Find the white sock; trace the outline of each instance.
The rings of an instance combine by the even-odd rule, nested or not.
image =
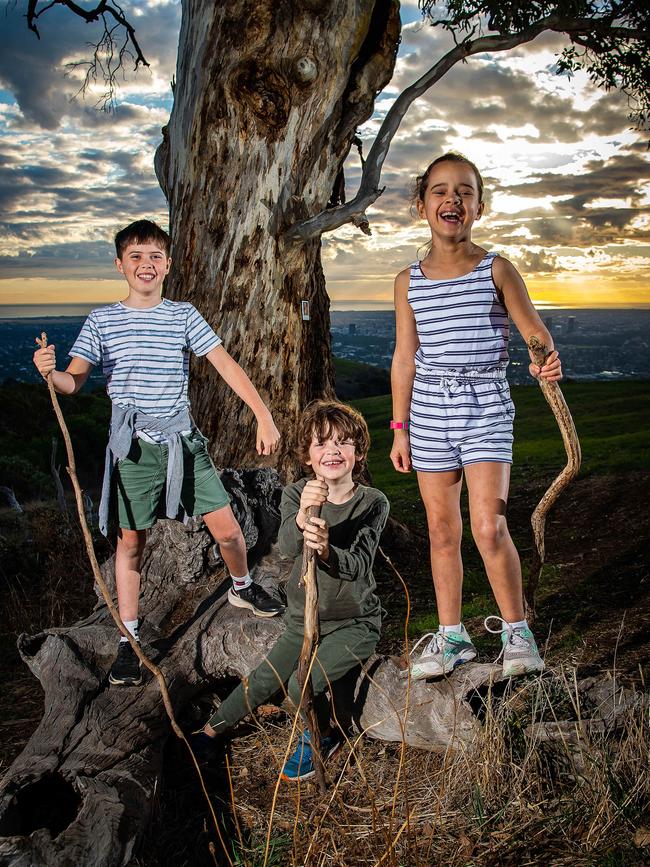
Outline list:
[[[462,625],[461,623],[453,625],[439,625],[439,632],[445,633],[446,632],[452,632],[461,633]]]
[[[130,621],[123,621],[124,625],[129,633],[139,642],[138,623],[138,619]],[[124,642],[128,641],[127,637],[121,635],[120,642]]]
[[[250,573],[246,573],[243,577],[236,577],[231,575],[231,578],[234,589],[238,592],[242,590],[247,589],[252,583],[252,579]]]
[[[528,624],[526,619],[514,622],[509,622],[508,625],[513,629],[522,629],[524,628],[529,629]]]

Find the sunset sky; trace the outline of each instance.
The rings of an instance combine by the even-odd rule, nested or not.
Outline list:
[[[563,40],[551,34],[511,53],[479,56],[457,67],[411,107],[389,153],[381,180],[387,189],[368,214],[374,234],[369,238],[348,226],[324,237],[324,263],[332,304],[354,301],[357,308],[391,300],[394,273],[416,259],[427,239],[426,227],[410,215],[409,192],[414,176],[444,150],[457,149],[479,164],[487,187],[487,213],[475,230],[474,240],[512,259],[523,273],[535,302],[549,306],[638,306],[650,304],[648,257],[650,249],[650,170],[646,136],[630,129],[626,96],[594,89],[584,74],[559,77],[552,71]],[[94,29],[66,11],[53,8],[40,22],[41,41],[28,31],[23,17],[27,2],[0,3],[3,37],[0,77],[0,304],[98,303],[123,298],[122,283],[113,270],[111,238],[117,228],[135,218],[148,217],[167,225],[167,209],[153,172],[153,154],[169,114],[180,18],[180,2],[165,0],[121,4],[134,23],[151,68],[128,73],[119,88],[116,114],[97,112],[92,95],[74,100],[79,76],[66,75],[65,63],[82,58]],[[403,32],[395,76],[376,102],[376,114],[360,130],[367,151],[381,120],[397,94],[451,47],[448,35],[421,22],[416,2],[402,3]],[[357,151],[348,160],[345,185],[350,199],[359,176]]]

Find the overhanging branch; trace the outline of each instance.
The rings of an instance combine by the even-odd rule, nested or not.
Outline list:
[[[126,30],[128,42],[130,41],[135,53],[135,69],[140,65],[146,66],[150,65],[143,54],[136,37],[135,30],[126,17],[117,3],[110,4],[106,0],[102,0],[92,9],[85,9],[71,0],[52,0],[39,10],[39,0],[28,0],[27,21],[28,27],[40,40],[40,36],[36,22],[43,14],[56,5],[63,6],[89,23],[98,21],[106,15],[110,15],[116,22]]]
[[[39,8],[39,0],[29,0],[26,15],[28,28],[40,39],[40,35],[37,23],[39,18],[55,6],[62,6],[88,23],[101,22],[103,29],[102,35],[94,45],[93,55],[90,60],[69,64],[69,68],[86,67],[85,79],[79,91],[83,94],[91,82],[96,81],[98,75],[103,78],[107,91],[99,101],[103,108],[113,105],[113,96],[116,84],[116,74],[123,67],[126,58],[133,58],[135,71],[140,66],[150,67],[137,40],[135,30],[124,14],[118,3],[100,0],[94,8],[86,9],[71,0],[51,0]],[[116,45],[115,32],[119,29],[125,30],[125,38],[121,45]]]
[[[437,82],[458,62],[476,54],[508,50],[531,41],[543,32],[550,31],[564,33],[572,38],[582,35],[606,34],[620,40],[647,39],[648,33],[627,27],[612,27],[609,19],[593,18],[567,18],[559,16],[547,16],[519,32],[512,34],[483,36],[473,40],[469,39],[455,46],[420,78],[400,94],[384,119],[366,160],[357,193],[353,199],[347,203],[326,210],[288,229],[283,236],[287,242],[305,242],[319,237],[325,232],[334,230],[349,222],[358,223],[366,220],[365,211],[384,192],[380,185],[381,171],[391,142],[411,104]]]

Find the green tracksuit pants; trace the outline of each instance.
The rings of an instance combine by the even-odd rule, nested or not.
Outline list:
[[[267,656],[245,681],[238,685],[209,720],[209,724],[218,732],[234,725],[277,693],[286,691],[293,703],[298,707],[301,692],[297,682],[296,671],[304,635],[288,625],[284,634],[280,637]],[[322,636],[312,668],[312,678],[315,708],[321,730],[325,731],[329,725],[330,709],[325,693],[329,686],[366,660],[375,650],[380,634],[372,625],[358,620]]]

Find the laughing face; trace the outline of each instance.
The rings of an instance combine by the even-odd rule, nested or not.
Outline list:
[[[480,219],[484,206],[479,199],[479,189],[476,176],[471,166],[459,162],[443,161],[433,167],[429,175],[424,200],[418,202],[418,210],[421,217],[427,219],[433,233],[442,237],[460,240],[467,237],[475,220]]]
[[[357,458],[354,441],[339,434],[336,430],[332,429],[326,436],[313,435],[309,450],[309,458],[306,462],[317,476],[329,481],[342,481],[347,477],[351,478]]]
[[[166,250],[162,249],[157,243],[150,243],[130,244],[124,250],[121,258],[115,258],[115,264],[118,271],[124,275],[128,283],[131,294],[142,297],[155,299],[160,297],[163,281],[171,266],[171,259],[168,258]]]

